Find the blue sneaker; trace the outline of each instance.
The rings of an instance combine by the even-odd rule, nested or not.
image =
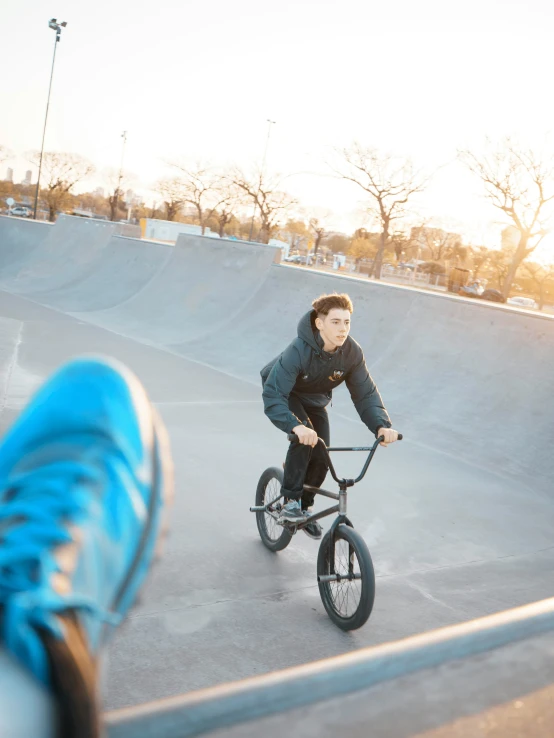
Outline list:
[[[162,508],[173,492],[172,462],[166,430],[137,378],[127,368],[111,360],[84,358],[67,363],[41,388],[0,444],[0,639],[5,647],[63,702],[69,691],[72,700],[61,708],[67,735],[98,736],[96,687],[98,655],[111,633],[131,606],[151,564],[163,529]]]

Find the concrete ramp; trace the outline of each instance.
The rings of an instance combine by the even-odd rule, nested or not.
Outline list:
[[[62,215],[54,225],[33,223],[37,238],[33,240],[33,230],[28,222],[4,217],[0,223],[0,287],[124,335],[161,346],[179,346],[226,322],[241,309],[263,283],[275,256],[275,249],[256,244],[181,234],[175,246],[117,235],[126,225]]]
[[[16,274],[0,275],[0,286],[14,293],[29,296],[44,304],[48,304],[48,296],[61,287],[77,280],[100,261],[111,237],[119,232],[119,225],[115,223],[61,215],[53,226],[49,226],[47,231],[36,251],[30,252],[24,262],[20,264]],[[6,239],[7,250],[12,251],[14,247],[12,240]]]
[[[170,261],[174,252],[174,246],[144,242],[139,239],[117,236],[112,236],[99,257],[71,281],[42,295],[36,293],[35,298],[43,303],[69,314],[83,313],[106,310],[122,304],[140,292]]]
[[[274,249],[256,244],[181,234],[171,252],[171,256],[152,279],[132,297],[111,309],[100,312],[82,314],[76,309],[73,314],[121,334],[161,346],[177,346],[203,335],[226,322],[237,314],[263,284],[274,257]],[[116,289],[118,275],[114,273],[109,283]],[[153,243],[148,248],[158,248]]]
[[[0,280],[12,286],[21,270],[31,262],[32,256],[37,249],[42,248],[42,244],[50,235],[55,226],[49,223],[0,215]]]

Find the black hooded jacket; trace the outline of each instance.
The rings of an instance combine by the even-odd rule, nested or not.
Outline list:
[[[298,337],[277,357],[262,369],[263,397],[265,414],[281,430],[288,433],[302,422],[289,410],[288,399],[291,394],[296,395],[305,407],[326,407],[331,400],[333,389],[345,381],[359,416],[373,434],[381,427],[391,428],[391,423],[377,388],[368,371],[362,349],[357,342],[350,337],[332,354],[324,351],[323,342],[314,322],[316,315],[313,309],[301,319],[298,326]]]

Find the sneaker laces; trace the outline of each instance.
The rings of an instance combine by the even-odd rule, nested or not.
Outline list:
[[[82,520],[95,502],[93,495],[94,488],[100,486],[104,477],[102,470],[90,464],[63,459],[10,476],[8,487],[0,495],[0,636],[6,647],[44,683],[48,683],[49,669],[47,655],[39,633],[43,630],[60,640],[64,637],[63,623],[57,614],[70,609],[84,610],[109,623],[117,624],[121,617],[103,610],[91,599],[79,594],[58,594],[52,587],[52,576],[62,571],[55,557],[56,548],[73,541],[69,526]]]

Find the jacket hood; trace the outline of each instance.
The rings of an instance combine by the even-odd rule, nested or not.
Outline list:
[[[325,353],[323,347],[323,342],[319,333],[319,332],[315,326],[315,320],[316,314],[314,310],[311,310],[300,319],[297,330],[298,336],[310,346],[317,354],[321,356]]]

